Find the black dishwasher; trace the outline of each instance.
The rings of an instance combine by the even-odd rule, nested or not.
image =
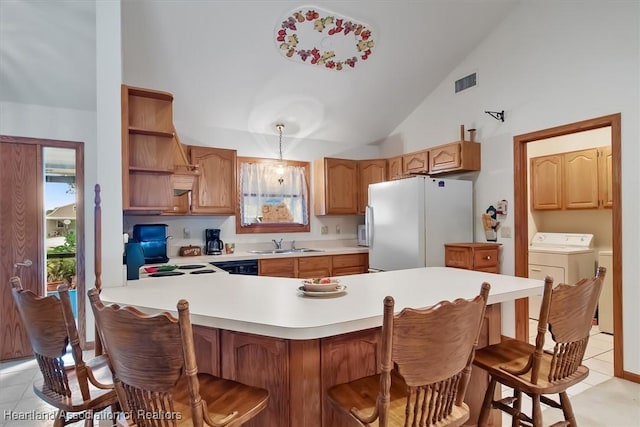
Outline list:
[[[211,262],[212,265],[228,272],[231,274],[250,275],[258,275],[258,259],[251,259],[249,260],[228,261],[218,262]]]

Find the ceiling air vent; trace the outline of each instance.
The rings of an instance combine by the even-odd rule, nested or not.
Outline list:
[[[457,93],[469,88],[473,87],[477,85],[477,77],[476,73],[473,73],[460,79],[455,81],[455,93]]]

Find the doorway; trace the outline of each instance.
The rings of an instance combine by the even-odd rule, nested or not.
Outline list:
[[[613,276],[613,300],[614,370],[614,376],[623,378],[623,367],[622,352],[623,348],[622,325],[622,252],[621,235],[622,227],[621,204],[621,116],[620,113],[583,121],[515,136],[514,141],[514,170],[515,240],[515,276],[527,277],[528,273],[529,215],[528,201],[529,197],[529,189],[527,183],[527,173],[528,167],[527,144],[546,139],[596,129],[609,127],[611,134],[612,172],[612,227],[613,271],[606,273]],[[529,332],[529,316],[527,299],[516,300],[515,308],[516,312],[516,338],[528,342]]]
[[[57,293],[53,289],[59,283],[66,282],[73,286],[75,295],[84,295],[84,254],[85,250],[84,231],[84,203],[83,144],[79,142],[50,140],[0,135],[0,183],[3,189],[2,204],[0,211],[0,239],[3,243],[0,259],[0,305],[2,309],[0,327],[0,361],[31,356],[32,350],[16,309],[8,283],[9,277],[16,275],[20,277],[24,288],[42,296]],[[77,298],[75,309],[82,346],[86,343],[84,298]]]

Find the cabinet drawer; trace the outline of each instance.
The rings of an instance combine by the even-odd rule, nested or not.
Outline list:
[[[497,267],[498,263],[498,249],[476,249],[474,252],[474,256],[473,265],[475,270],[483,269],[489,267]]]
[[[347,267],[357,267],[361,266],[368,267],[368,254],[364,253],[359,254],[334,255],[332,261],[334,270],[337,269]]]
[[[473,266],[471,258],[472,251],[465,247],[445,247],[445,266],[450,267],[460,268],[467,269],[472,269]]]
[[[331,272],[331,260],[330,256],[314,256],[310,257],[298,257],[298,277],[305,278],[321,277],[330,276]]]
[[[296,258],[283,258],[267,260],[259,260],[259,275],[269,276],[284,277],[296,277],[296,267],[295,269]]]
[[[331,275],[334,276],[342,276],[358,274],[363,274],[368,272],[368,267],[364,266],[351,266],[353,267],[348,267],[336,268],[334,267]]]

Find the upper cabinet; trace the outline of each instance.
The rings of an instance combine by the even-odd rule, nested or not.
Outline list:
[[[531,207],[535,210],[589,209],[594,209],[612,206],[611,187],[611,152],[610,147],[602,147],[531,158]]]
[[[415,152],[403,155],[402,158],[402,169],[403,175],[422,174],[427,174],[429,171],[429,155],[428,150],[423,150],[421,151]]]
[[[609,146],[599,148],[599,162],[598,166],[599,176],[599,198],[601,202],[601,207],[610,208],[613,206],[613,201],[612,196],[613,190],[612,180],[613,176],[612,171],[612,151],[610,146]]]
[[[398,179],[403,177],[403,156],[396,156],[398,157],[389,158],[387,161],[387,174],[388,180]]]
[[[358,214],[364,214],[368,203],[368,185],[385,181],[386,181],[387,173],[387,161],[384,159],[373,159],[371,160],[361,160],[357,161],[358,181]]]
[[[234,215],[237,196],[236,187],[236,151],[234,150],[195,146],[190,146],[190,157],[191,163],[197,166],[200,173],[194,184],[191,199],[191,213],[196,214],[221,215]]]
[[[598,208],[600,203],[599,199],[598,180],[598,150],[595,148],[584,150],[571,152],[563,154],[564,180],[564,207],[567,209],[579,209]]]
[[[358,213],[358,176],[357,161],[344,159],[330,158],[323,158],[314,161],[313,169],[314,201],[314,210],[316,215],[349,215]]]
[[[563,201],[562,196],[562,154],[532,158],[530,161],[531,205],[532,209],[537,210],[555,210],[562,209],[562,205]]]
[[[122,155],[123,209],[127,211],[160,211],[171,208],[173,201],[171,176],[174,171],[174,132],[172,116],[172,106],[173,96],[169,93],[132,87],[122,85]]]
[[[450,173],[458,173],[474,171],[479,171],[481,168],[481,155],[480,144],[476,142],[466,141],[460,141],[433,147],[429,149],[429,175],[438,175]]]

